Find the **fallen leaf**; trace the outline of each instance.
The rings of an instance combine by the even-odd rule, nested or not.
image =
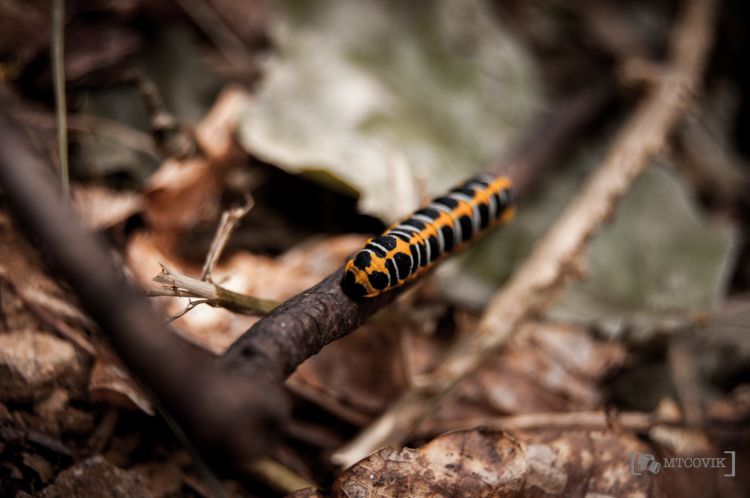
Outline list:
[[[480,420],[484,417],[492,417],[498,414],[513,414],[598,409],[606,400],[605,381],[612,372],[624,366],[627,359],[626,351],[623,345],[595,338],[587,329],[564,323],[530,323],[524,326],[499,355],[490,359],[450,397],[424,423],[426,428],[431,424],[455,426],[466,426],[460,420]]]
[[[527,498],[532,496],[567,497],[617,496],[639,498],[665,496],[651,474],[633,475],[630,468],[630,453],[636,451],[648,452],[647,448],[634,436],[598,431],[549,432],[533,434],[513,433],[480,429],[445,434],[417,449],[405,448],[400,449],[384,448],[342,472],[332,486],[331,497],[408,496],[414,498],[444,496]]]
[[[346,406],[364,415],[373,416],[380,412],[405,386],[405,375],[403,363],[399,350],[400,345],[398,337],[391,326],[368,325],[345,337],[331,344],[301,364],[287,382],[305,384],[307,388],[320,393],[320,397],[313,400],[325,408],[329,397]],[[334,413],[337,411],[335,407],[328,410]]]
[[[239,163],[244,155],[236,145],[233,136],[236,121],[248,98],[247,93],[239,87],[229,86],[218,97],[211,110],[196,128],[195,135],[203,153],[185,160],[167,159],[148,180],[144,195],[144,214],[154,236],[165,250],[175,253],[174,246],[178,245],[185,234],[200,224],[218,218],[221,207],[221,196],[225,188],[225,176],[231,167]]]
[[[503,150],[529,121],[541,100],[530,58],[497,20],[496,14],[485,1],[459,2],[441,1],[419,6],[378,1],[337,2],[322,0],[303,6],[295,2],[282,2],[270,32],[279,50],[266,66],[262,87],[242,118],[239,137],[247,152],[293,173],[307,172],[312,178],[338,189],[360,192],[359,210],[391,221],[413,209],[420,199],[412,195],[404,200],[399,194],[405,183],[393,181],[398,176],[424,179],[429,194],[445,191],[471,172],[479,170]]]
[[[589,252],[587,277],[564,294],[557,306],[549,312],[549,316],[562,320],[580,323],[592,323],[613,335],[627,326],[635,338],[645,339],[658,327],[668,327],[671,323],[684,324],[687,318],[679,319],[680,315],[687,315],[698,310],[711,310],[725,291],[733,253],[733,238],[730,232],[710,225],[705,220],[679,180],[663,168],[651,168],[635,184],[616,211],[614,222],[593,239]]]
[[[100,348],[100,352],[96,359],[90,375],[89,386],[89,394],[92,400],[104,401],[113,405],[131,409],[135,408],[149,415],[154,415],[155,413],[152,403],[135,382],[118,359],[110,352],[104,348]]]
[[[117,191],[102,186],[77,184],[73,191],[73,205],[86,227],[91,230],[104,230],[121,223],[131,216],[139,212],[142,208],[142,195],[129,191]]]
[[[73,378],[79,374],[82,369],[73,347],[69,342],[39,331],[28,330],[0,333],[0,400],[23,400],[38,399],[50,393],[56,386],[71,382]]]

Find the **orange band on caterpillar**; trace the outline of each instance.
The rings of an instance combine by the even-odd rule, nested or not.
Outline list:
[[[353,298],[372,297],[404,284],[432,266],[441,258],[457,250],[470,241],[485,233],[494,226],[509,221],[514,214],[514,193],[511,187],[511,181],[506,177],[496,177],[486,174],[480,174],[454,189],[444,196],[436,198],[427,206],[417,211],[409,217],[385,231],[382,235],[370,239],[364,248],[347,262],[341,285],[345,293]]]

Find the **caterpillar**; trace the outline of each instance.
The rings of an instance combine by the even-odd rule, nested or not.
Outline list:
[[[504,224],[514,216],[515,195],[509,178],[480,173],[443,196],[433,199],[429,205],[414,212],[411,216],[392,226],[379,236],[369,239],[365,247],[347,262],[341,284],[342,290],[352,298],[370,298],[402,285],[411,280],[434,265],[439,259],[459,249],[497,224]]]

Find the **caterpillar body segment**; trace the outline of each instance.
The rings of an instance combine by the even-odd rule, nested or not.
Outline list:
[[[508,177],[497,177],[487,174],[479,174],[443,196],[435,198],[428,206],[418,210],[409,217],[392,226],[379,236],[371,238],[363,249],[347,262],[341,285],[344,292],[352,298],[373,297],[408,282],[433,265],[441,258],[456,251],[494,226],[505,223],[513,217],[515,210],[515,196]]]

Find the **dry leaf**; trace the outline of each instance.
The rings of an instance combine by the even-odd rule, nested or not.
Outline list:
[[[119,191],[96,185],[79,185],[74,186],[73,199],[73,205],[86,227],[91,230],[104,230],[121,223],[134,214],[140,211],[142,207],[142,198],[141,194],[129,191]]]
[[[89,383],[89,394],[93,400],[104,401],[114,405],[131,409],[136,408],[150,415],[154,416],[155,412],[151,402],[114,355],[105,348],[101,348],[92,370]]]
[[[399,338],[384,326],[369,325],[361,328],[355,333],[334,342],[300,365],[288,381],[293,384],[302,384],[321,395],[317,397],[307,391],[306,397],[326,408],[333,413],[338,412],[337,407],[328,406],[330,398],[362,414],[373,416],[382,411],[388,402],[394,399],[405,386],[403,363],[399,351]]]
[[[474,381],[459,389],[458,397],[483,399],[497,412],[513,414],[523,413],[593,409],[599,407],[603,401],[600,385],[607,374],[623,365],[626,359],[625,348],[620,344],[596,339],[584,328],[558,323],[532,323],[519,333],[498,357],[479,369]],[[453,418],[450,406],[456,406],[454,402],[449,404],[440,412],[440,417]]]
[[[500,431],[477,429],[446,434],[417,449],[382,449],[346,470],[333,483],[331,496],[339,498],[395,496],[422,497],[509,497],[528,498],[536,496],[553,497],[572,497],[615,496],[639,498],[663,496],[651,474],[632,475],[630,468],[630,451],[648,451],[634,436],[595,431],[575,431],[566,433],[512,434]]]
[[[69,342],[48,334],[32,330],[22,330],[0,334],[0,400],[20,400],[39,399],[52,391],[55,386],[67,383],[82,370],[73,347]]]

